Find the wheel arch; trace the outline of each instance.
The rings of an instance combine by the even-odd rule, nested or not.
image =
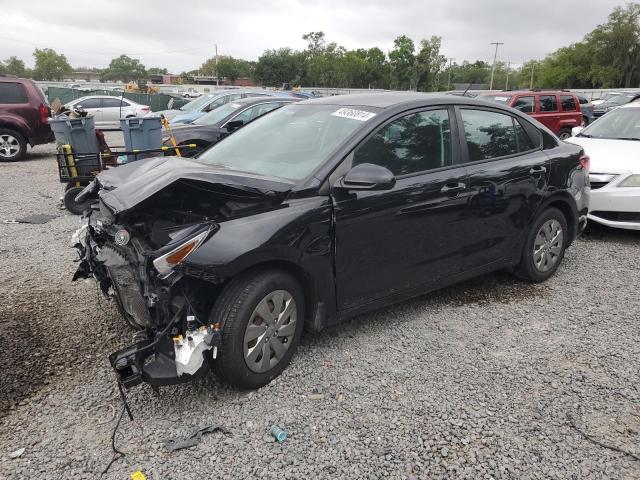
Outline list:
[[[258,271],[269,270],[278,270],[283,271],[293,276],[299,284],[303,292],[305,303],[305,317],[304,328],[310,327],[316,330],[316,318],[319,305],[318,291],[312,276],[299,265],[290,261],[279,259],[273,259],[254,264],[236,273],[233,277],[228,279],[225,284],[240,275],[248,275]]]
[[[574,200],[568,192],[557,192],[544,200],[538,209],[536,216],[540,215],[543,211],[551,207],[556,208],[562,212],[566,219],[569,231],[567,246],[569,246],[577,236],[578,232],[578,226],[579,216]]]

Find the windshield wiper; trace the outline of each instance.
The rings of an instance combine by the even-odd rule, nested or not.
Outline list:
[[[575,136],[589,138],[593,138],[593,136],[588,134],[580,133],[579,133]]]
[[[640,138],[634,137],[615,137],[615,139],[622,140],[640,141]]]

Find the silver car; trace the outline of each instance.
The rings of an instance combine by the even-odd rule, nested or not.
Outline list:
[[[73,109],[83,110],[93,115],[96,126],[115,126],[119,127],[119,120],[123,118],[144,116],[151,111],[149,106],[139,104],[128,99],[117,96],[106,96],[88,96],[82,97],[67,103],[66,107]]]

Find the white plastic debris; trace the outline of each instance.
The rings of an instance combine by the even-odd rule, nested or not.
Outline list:
[[[8,454],[11,459],[15,459],[18,458],[24,454],[25,450],[25,448],[20,448],[16,450]]]

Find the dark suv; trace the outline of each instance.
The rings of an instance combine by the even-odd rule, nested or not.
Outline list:
[[[42,90],[31,80],[5,76],[0,76],[0,161],[17,161],[26,157],[27,143],[32,146],[52,142],[54,137],[48,122],[50,114],[50,108]]]
[[[281,372],[289,362],[304,328],[318,330],[363,313],[494,270],[508,269],[527,281],[543,282],[557,271],[566,249],[585,226],[589,195],[588,159],[580,146],[558,141],[549,130],[514,109],[464,97],[406,93],[381,93],[320,98],[284,106],[244,126],[193,159],[171,157],[151,158],[104,171],[79,195],[78,202],[91,201],[86,223],[73,237],[81,258],[75,278],[93,277],[127,322],[142,331],[136,344],[110,355],[110,360],[125,387],[145,381],[155,386],[188,381],[212,367],[220,378],[241,388],[260,388]]]

